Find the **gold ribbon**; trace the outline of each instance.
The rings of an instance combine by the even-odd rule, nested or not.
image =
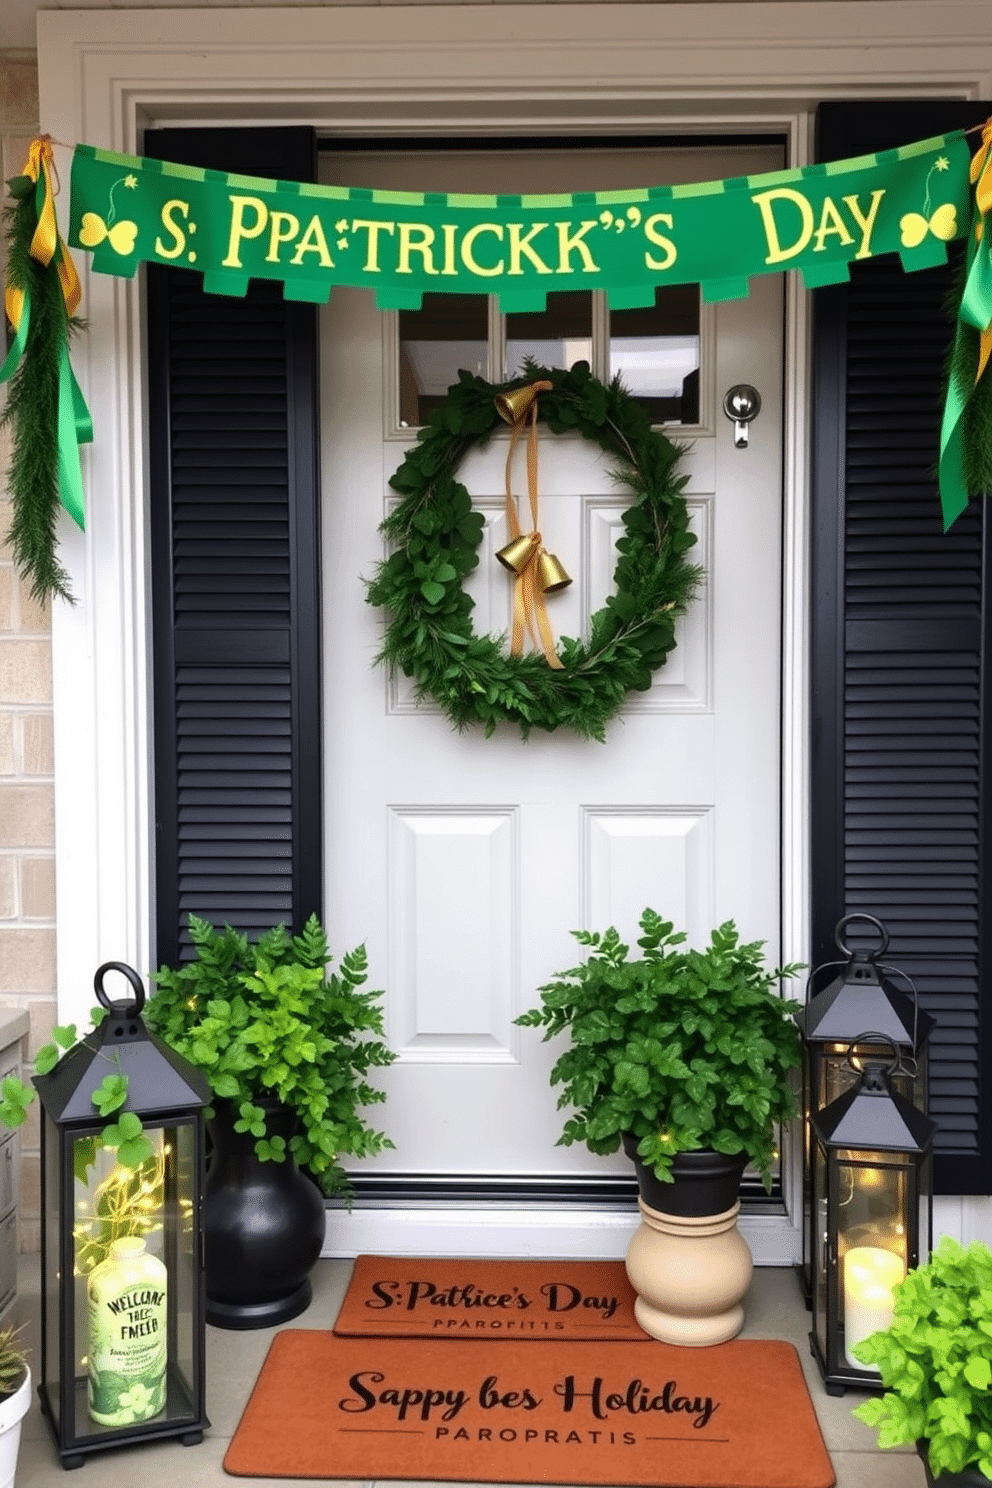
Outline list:
[[[536,648],[541,649],[549,666],[555,669],[563,669],[563,664],[557,655],[555,639],[538,579],[539,560],[545,552],[539,526],[538,483],[538,393],[554,388],[550,381],[538,380],[526,390],[531,396],[523,410],[514,418],[505,472],[507,529],[512,544],[525,544],[518,559],[508,565],[515,573],[510,651],[512,656],[522,654],[525,629]],[[512,488],[512,472],[515,453],[525,424],[529,424],[527,451],[528,492],[531,516],[531,532],[524,537]],[[506,417],[506,401],[500,407],[501,416]],[[510,409],[516,413],[511,400]]]
[[[977,219],[975,225],[976,244],[982,245],[982,240],[992,226],[989,215],[992,208],[992,119],[984,125],[982,132],[982,145],[971,161],[970,180],[974,187],[974,196]],[[992,356],[992,320],[987,320],[980,328],[979,358],[975,381],[979,382]],[[985,256],[989,254],[990,244],[984,243]]]
[[[52,178],[55,168],[50,136],[41,136],[32,142],[21,174],[41,186],[37,225],[30,246],[31,257],[46,267],[55,259],[68,317],[73,317],[82,299],[81,283],[67,247],[59,232],[56,219]],[[5,307],[8,318],[15,331],[19,328],[24,306],[24,291],[7,286],[5,297]]]

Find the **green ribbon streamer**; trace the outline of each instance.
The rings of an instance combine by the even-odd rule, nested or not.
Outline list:
[[[11,346],[0,370],[0,386],[14,374],[25,350],[31,314],[30,291],[26,288],[24,292],[21,317]]]
[[[968,240],[965,284],[957,314],[955,338],[941,427],[938,481],[944,531],[948,530],[968,506],[970,495],[964,473],[964,419],[974,390],[974,386],[964,386],[960,368],[969,363],[964,348],[967,326],[981,333],[992,323],[992,248],[988,222],[980,235],[976,230],[981,223],[981,216],[976,207]]]

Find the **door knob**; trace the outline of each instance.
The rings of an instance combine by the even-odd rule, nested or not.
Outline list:
[[[748,425],[760,412],[761,398],[756,388],[748,384],[737,384],[730,388],[725,395],[723,405],[725,414],[734,424],[734,440],[736,449],[746,448],[748,444]]]

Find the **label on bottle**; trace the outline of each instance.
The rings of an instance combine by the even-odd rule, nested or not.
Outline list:
[[[127,1242],[116,1242],[111,1248],[111,1258],[96,1268],[89,1278],[89,1323],[90,1341],[88,1395],[90,1417],[104,1425],[122,1426],[151,1419],[164,1408],[166,1397],[167,1340],[166,1335],[167,1305],[166,1269],[158,1259],[142,1253],[115,1255]]]

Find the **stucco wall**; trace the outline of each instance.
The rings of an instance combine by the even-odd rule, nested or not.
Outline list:
[[[10,458],[10,430],[0,432],[0,708],[0,1002],[28,1009],[31,1017],[30,1055],[48,1036],[55,1017],[55,880],[51,621],[50,606],[39,606],[15,571],[5,537],[11,520],[5,482]],[[0,57],[0,113],[3,180],[21,171],[30,139],[39,132],[37,67],[33,58]],[[37,1250],[39,1238],[37,1107],[22,1137],[21,1250]]]

